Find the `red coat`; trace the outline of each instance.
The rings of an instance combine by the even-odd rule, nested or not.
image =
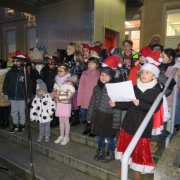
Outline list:
[[[99,78],[99,71],[97,70],[86,70],[86,72],[85,70],[81,76],[78,88],[78,92],[77,101],[78,106],[81,106],[81,108],[88,109],[89,104],[93,91],[94,88],[97,84],[97,82]]]

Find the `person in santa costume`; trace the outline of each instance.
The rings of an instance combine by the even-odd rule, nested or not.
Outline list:
[[[142,122],[159,94],[162,90],[162,86],[158,83],[157,79],[160,72],[158,67],[153,64],[147,63],[141,67],[140,75],[137,81],[137,85],[134,88],[136,99],[130,102],[115,102],[109,101],[110,106],[116,109],[127,109],[127,112],[125,116],[122,124],[122,128],[115,153],[115,159],[121,159],[123,154],[128,146],[134,135],[137,131]],[[135,179],[141,179],[141,173],[154,173],[154,164],[150,147],[150,140],[153,124],[153,118],[151,118],[140,139],[131,155],[129,163],[130,164],[130,168],[134,170]]]
[[[122,66],[122,62],[123,62],[122,58],[118,55],[112,55],[108,57],[103,61],[102,66],[103,67],[111,67],[116,72],[115,79],[117,82],[121,82],[126,80],[126,78],[125,78],[127,74],[125,74],[127,73],[123,71]]]
[[[131,80],[134,86],[135,84],[136,86],[136,83],[138,76],[137,77],[138,72],[141,68],[141,67],[144,63],[145,62],[145,58],[149,56],[152,52],[150,49],[146,48],[142,48],[140,51],[139,56],[139,60],[138,64],[131,69],[128,77],[128,80]]]

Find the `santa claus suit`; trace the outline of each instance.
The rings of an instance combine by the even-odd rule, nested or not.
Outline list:
[[[122,102],[116,103],[116,104],[115,108],[126,109],[128,109],[123,121],[122,126],[122,130],[120,133],[120,137],[117,146],[115,154],[116,155],[116,159],[121,159],[123,154],[124,153],[126,149],[140,125],[144,119],[155,100],[159,94],[162,90],[160,85],[157,81],[154,80],[149,83],[145,83],[148,85],[147,89],[138,84],[134,88],[136,98],[139,99],[139,105],[137,106],[135,105],[131,102]],[[154,171],[154,164],[151,152],[150,145],[150,141],[151,133],[153,125],[153,119],[151,118],[140,139],[134,150],[131,155],[129,163],[130,164],[130,168],[136,171],[138,171],[142,173],[153,173]]]

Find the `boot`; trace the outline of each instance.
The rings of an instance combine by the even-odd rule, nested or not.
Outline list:
[[[76,126],[80,123],[79,116],[79,110],[73,110],[72,115],[73,117],[74,115],[73,122],[72,121],[71,126]]]
[[[104,156],[104,159],[103,157],[102,162],[106,163],[111,161],[115,159],[115,157],[114,152],[110,152],[112,151],[108,152],[106,156]]]
[[[90,136],[88,137],[94,138],[95,136],[96,135],[91,133],[87,135]]]
[[[105,153],[104,149],[99,149],[101,150],[98,150],[96,155],[94,156],[94,160],[98,161],[103,159],[105,155]]]
[[[87,122],[85,126],[85,129],[82,134],[84,135],[88,135],[90,133],[91,129],[91,124]]]

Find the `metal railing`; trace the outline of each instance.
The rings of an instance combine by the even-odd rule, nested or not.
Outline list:
[[[165,84],[164,90],[158,96],[147,114],[137,131],[133,137],[127,148],[122,157],[121,168],[121,180],[127,180],[128,178],[128,162],[131,155],[140,138],[148,124],[157,107],[162,99],[164,94],[168,87],[171,81],[174,77],[177,71],[180,66],[177,64],[176,64],[173,69],[173,70],[166,83]],[[171,128],[173,124],[173,128],[174,126],[174,119],[171,119],[172,123]],[[175,110],[172,112],[175,113]],[[175,108],[174,106],[173,108]]]

